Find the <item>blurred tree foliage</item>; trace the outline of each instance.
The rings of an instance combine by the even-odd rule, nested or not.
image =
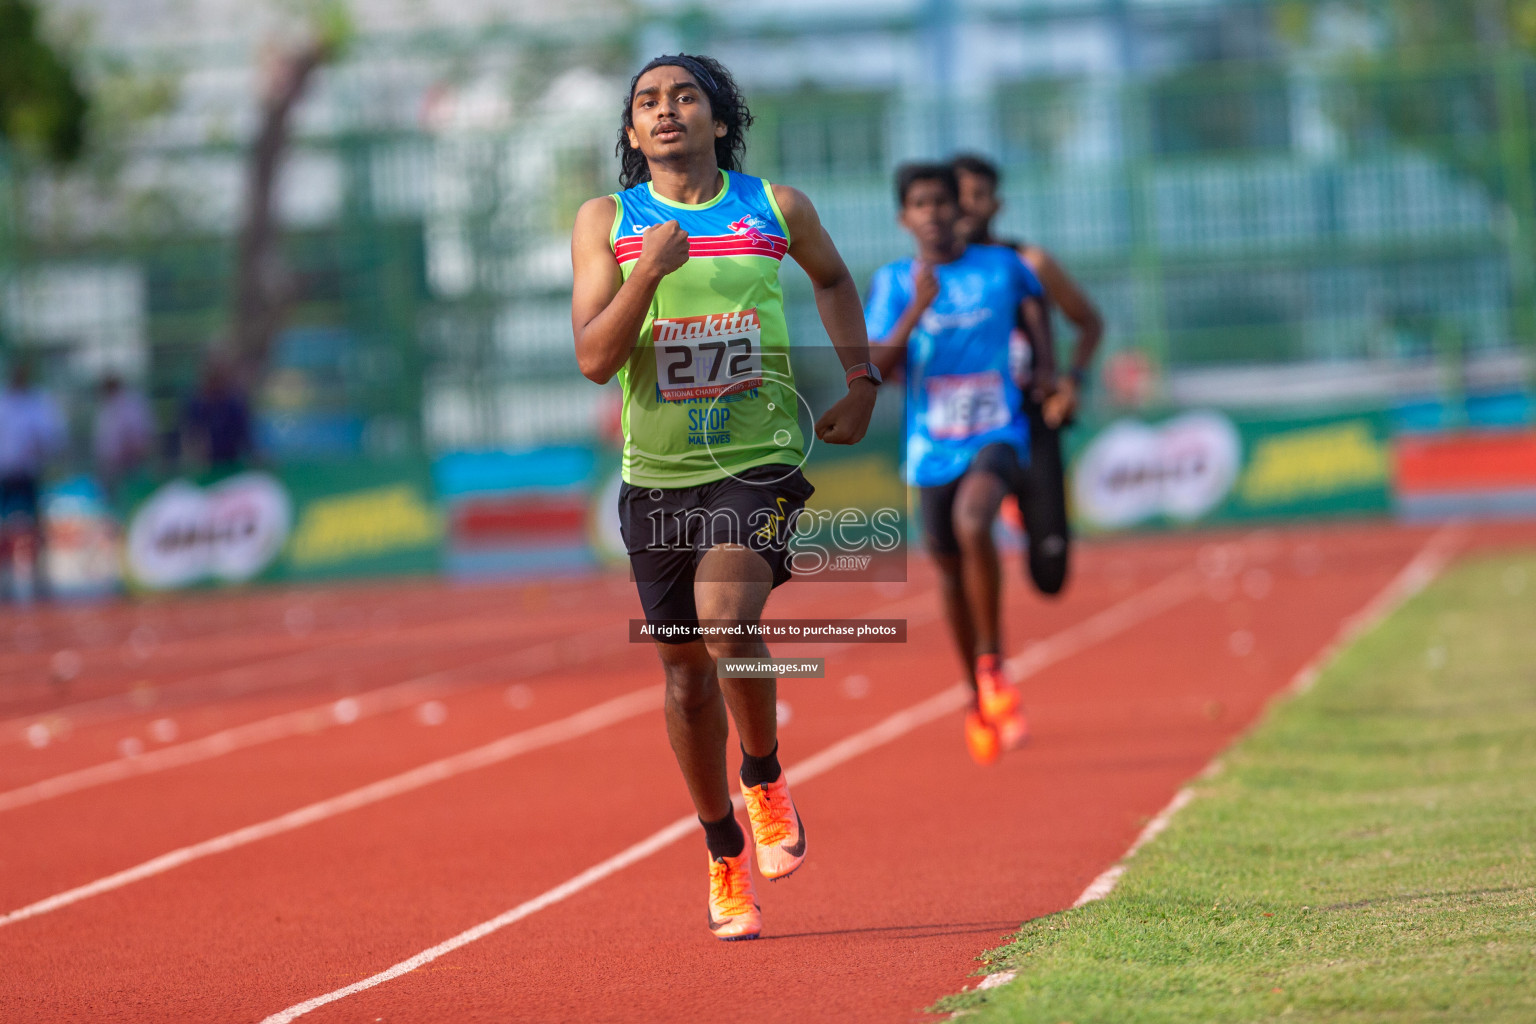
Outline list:
[[[1330,42],[1350,48],[1375,50],[1377,56],[1428,55],[1473,47],[1503,48],[1511,45],[1536,52],[1536,0],[1282,0],[1274,6],[1275,22],[1281,36],[1293,45],[1310,46]]]
[[[35,4],[28,0],[0,0],[0,139],[60,162],[72,161],[79,156],[85,144],[85,126],[89,102],[67,57],[43,37]]]
[[[1387,136],[1434,144],[1446,150],[1462,149],[1471,138],[1492,140],[1501,120],[1515,112],[1498,107],[1513,98],[1500,93],[1496,79],[1501,70],[1494,58],[1536,55],[1536,0],[1286,0],[1275,8],[1278,33],[1303,55],[1323,58],[1351,79],[1350,102],[1330,111],[1352,138],[1367,143]]]
[[[326,0],[305,5],[288,1],[305,27],[300,41],[270,47],[262,60],[260,110],[257,132],[248,150],[245,213],[236,243],[235,298],[231,328],[235,354],[251,382],[264,378],[275,342],[297,293],[297,286],[283,258],[280,245],[281,226],[275,208],[277,177],[291,147],[293,113],[322,67],[339,59],[355,36],[355,24],[346,0]]]
[[[1514,206],[1515,215],[1529,217],[1533,171],[1528,144],[1536,82],[1530,58],[1536,55],[1536,0],[1284,0],[1274,8],[1276,29],[1305,67],[1323,74],[1322,108],[1347,151],[1359,155],[1408,145],[1477,180],[1491,195]]]
[[[1536,265],[1531,252],[1536,233],[1536,152],[1533,148],[1532,117],[1536,98],[1536,0],[1324,0],[1301,11],[1297,0],[1287,0],[1278,10],[1278,27],[1299,49],[1339,57],[1347,87],[1331,89],[1324,107],[1351,151],[1409,145],[1477,184],[1504,208],[1517,334],[1536,346]]]

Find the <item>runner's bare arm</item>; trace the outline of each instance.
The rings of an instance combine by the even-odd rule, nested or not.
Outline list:
[[[1103,320],[1097,309],[1084,291],[1047,250],[1038,246],[1024,246],[1019,249],[1021,257],[1036,274],[1051,301],[1055,302],[1077,330],[1072,370],[1056,379],[1054,388],[1043,403],[1042,412],[1046,423],[1054,429],[1069,421],[1075,414],[1079,404],[1079,383],[1085,378],[1102,338]]]
[[[845,368],[868,361],[869,353],[863,313],[854,281],[809,199],[798,190],[782,185],[773,185],[774,196],[785,219],[791,238],[788,252],[805,271],[812,281],[819,313],[829,336]]]
[[[1050,317],[1043,300],[1036,297],[1028,297],[1021,302],[1019,308],[1019,318],[1033,347],[1033,387],[1038,401],[1045,402],[1056,390],[1056,356],[1054,338]]]
[[[578,211],[572,241],[573,284],[572,301],[572,323],[578,364],[583,375],[597,383],[605,383],[629,360],[656,289],[664,276],[688,261],[688,237],[674,220],[653,227],[645,232],[642,255],[626,281],[608,243],[616,208],[613,198],[604,196],[587,201]]]
[[[808,198],[796,189],[774,184],[774,196],[790,234],[789,253],[805,271],[812,282],[820,317],[845,369],[871,359],[864,318],[855,282]],[[864,437],[875,402],[875,385],[867,378],[858,378],[850,385],[848,393],[821,416],[816,425],[816,437],[830,444],[855,444]]]
[[[915,266],[913,275],[914,295],[892,329],[885,337],[871,341],[872,360],[878,367],[883,376],[888,376],[898,367],[904,365],[905,350],[911,335],[921,321],[921,317],[937,296],[939,288],[932,266],[920,263]]]
[[[1104,324],[1100,313],[1081,286],[1073,279],[1048,251],[1038,246],[1025,246],[1019,254],[1035,273],[1049,297],[1076,328],[1077,334],[1073,363],[1075,372],[1086,374],[1102,338]]]

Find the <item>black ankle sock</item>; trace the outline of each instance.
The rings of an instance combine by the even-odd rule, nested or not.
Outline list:
[[[744,833],[736,819],[734,811],[718,821],[709,822],[699,818],[705,833],[707,847],[712,858],[740,856],[745,848],[745,838]]]
[[[778,745],[776,741],[774,749],[765,757],[755,757],[742,750],[743,760],[740,775],[743,784],[750,788],[779,780],[781,773],[781,767],[777,757]]]

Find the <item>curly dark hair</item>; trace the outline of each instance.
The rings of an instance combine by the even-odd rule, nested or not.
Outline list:
[[[958,202],[959,188],[955,168],[950,164],[928,163],[906,163],[897,168],[895,179],[895,183],[898,206],[905,206],[908,193],[915,184],[922,181],[935,181],[942,185],[952,201]]]
[[[625,190],[650,180],[649,167],[641,151],[629,144],[627,130],[633,127],[633,98],[639,79],[649,71],[661,66],[675,66],[684,69],[697,81],[709,102],[713,119],[726,125],[726,134],[714,140],[717,164],[724,170],[739,172],[746,148],[746,132],[755,120],[729,71],[715,59],[701,55],[675,54],[657,57],[648,63],[632,78],[624,105],[616,150],[621,162],[620,183]]]
[[[1000,184],[1000,172],[998,166],[986,158],[974,153],[962,153],[952,158],[950,162],[956,173],[965,173],[980,177],[987,181],[995,188]]]

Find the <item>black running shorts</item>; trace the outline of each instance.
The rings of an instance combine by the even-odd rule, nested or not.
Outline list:
[[[769,563],[775,588],[790,578],[788,542],[795,520],[815,490],[796,466],[766,465],[739,471],[733,476],[694,487],[671,489],[639,487],[624,483],[618,496],[621,531],[647,621],[653,624],[698,625],[694,595],[695,569],[706,551],[719,544],[741,544],[759,553]],[[679,635],[659,642],[686,643],[691,639]]]
[[[1009,444],[1000,442],[987,445],[977,453],[964,473],[946,484],[920,488],[920,499],[925,543],[931,553],[938,555],[960,555],[960,545],[954,528],[953,509],[955,499],[962,482],[970,473],[988,472],[1002,480],[1011,492],[1018,492],[1022,471],[1017,451]]]

